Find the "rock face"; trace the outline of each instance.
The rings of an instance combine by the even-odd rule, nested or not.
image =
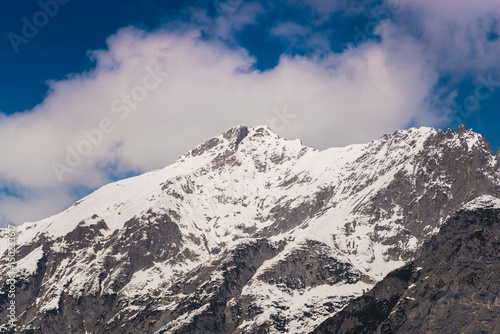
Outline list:
[[[496,333],[500,331],[500,236],[500,200],[484,195],[459,211],[444,224],[439,233],[424,244],[418,257],[408,264],[390,273],[369,292],[349,303],[344,309],[325,321],[311,333],[317,334],[326,333]]]
[[[166,168],[104,186],[59,214],[38,222],[23,224],[17,228],[18,242],[16,283],[17,333],[216,333],[309,332],[380,281],[390,272],[415,258],[422,246],[462,204],[484,194],[500,197],[500,164],[482,136],[464,128],[456,133],[424,128],[398,131],[366,144],[318,151],[279,137],[267,128],[239,126],[211,139],[188,152]],[[7,318],[6,256],[0,258],[0,318]],[[13,331],[3,324],[1,332]],[[7,251],[4,242],[0,247],[0,253]]]

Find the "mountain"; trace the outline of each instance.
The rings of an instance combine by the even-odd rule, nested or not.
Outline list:
[[[299,140],[287,141],[264,126],[255,127],[237,126],[189,151],[168,167],[104,186],[61,213],[41,221],[23,224],[17,228],[17,256],[16,299],[18,331],[24,333],[244,333],[280,332],[302,333],[311,331],[354,299],[372,288],[390,272],[416,257],[424,242],[438,232],[440,227],[464,203],[484,194],[500,197],[500,157],[494,155],[483,137],[461,126],[454,132],[424,128],[396,131],[370,143],[319,151],[302,145]],[[7,319],[7,283],[0,297],[0,317]],[[0,259],[0,278],[6,283],[7,256]],[[7,252],[7,243],[1,243],[0,253]],[[8,232],[4,229],[0,232],[4,238]]]
[[[500,200],[490,196],[481,196],[465,206],[449,219],[441,228],[439,233],[424,244],[418,257],[412,262],[390,273],[369,292],[349,303],[344,309],[325,321],[312,332],[316,334],[327,333],[498,333],[500,329],[500,251]]]

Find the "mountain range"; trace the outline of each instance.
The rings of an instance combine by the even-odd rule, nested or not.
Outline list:
[[[495,155],[483,136],[461,126],[454,132],[423,127],[396,131],[368,143],[320,151],[280,137],[265,126],[237,126],[199,145],[165,168],[106,185],[60,213],[41,221],[25,223],[17,227],[16,329],[5,324],[0,329],[2,333],[137,333],[373,333],[454,332],[459,328],[467,328],[467,333],[499,331],[498,283],[499,240],[500,152]],[[8,264],[6,255],[0,259],[0,318],[7,319]],[[445,320],[446,312],[452,312],[455,322]],[[7,243],[1,243],[0,253],[7,253]],[[1,229],[1,237],[7,238],[8,229]]]

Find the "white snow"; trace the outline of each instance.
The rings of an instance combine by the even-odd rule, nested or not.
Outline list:
[[[196,315],[200,314],[206,310],[210,307],[210,304],[206,304],[194,311],[189,313],[184,314],[178,318],[170,322],[165,326],[154,332],[153,334],[162,333],[171,333],[175,332],[175,330],[180,328],[182,325],[190,323]]]
[[[60,295],[51,295],[48,300],[44,302],[40,308],[40,311],[43,312],[54,310],[57,310],[59,307]]]
[[[20,271],[24,274],[26,274],[30,275],[36,272],[37,268],[37,264],[38,262],[43,256],[42,246],[40,246],[28,254],[23,258],[17,261],[16,266],[17,264],[17,269]]]
[[[482,195],[464,205],[462,208],[467,211],[473,211],[479,209],[500,209],[500,199],[497,198],[490,195]]]

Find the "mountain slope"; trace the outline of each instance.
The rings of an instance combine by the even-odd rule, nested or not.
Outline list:
[[[203,143],[166,168],[107,185],[55,216],[18,227],[18,320],[23,332],[63,332],[69,328],[76,333],[140,333],[157,331],[161,333],[251,333],[260,331],[302,333],[312,329],[351,300],[370,288],[392,270],[413,259],[418,249],[462,203],[483,194],[500,197],[500,164],[482,136],[460,126],[456,133],[424,128],[398,131],[366,144],[318,151],[279,137],[266,127],[250,128],[241,125]],[[0,298],[0,314],[6,314],[6,298]],[[6,245],[1,244],[0,252],[4,253]]]
[[[314,334],[329,333],[498,333],[500,329],[500,273],[500,200],[489,196],[482,196],[467,204],[444,224],[439,233],[424,244],[420,255],[412,262],[390,273],[369,292],[351,302],[341,311],[314,330]]]

